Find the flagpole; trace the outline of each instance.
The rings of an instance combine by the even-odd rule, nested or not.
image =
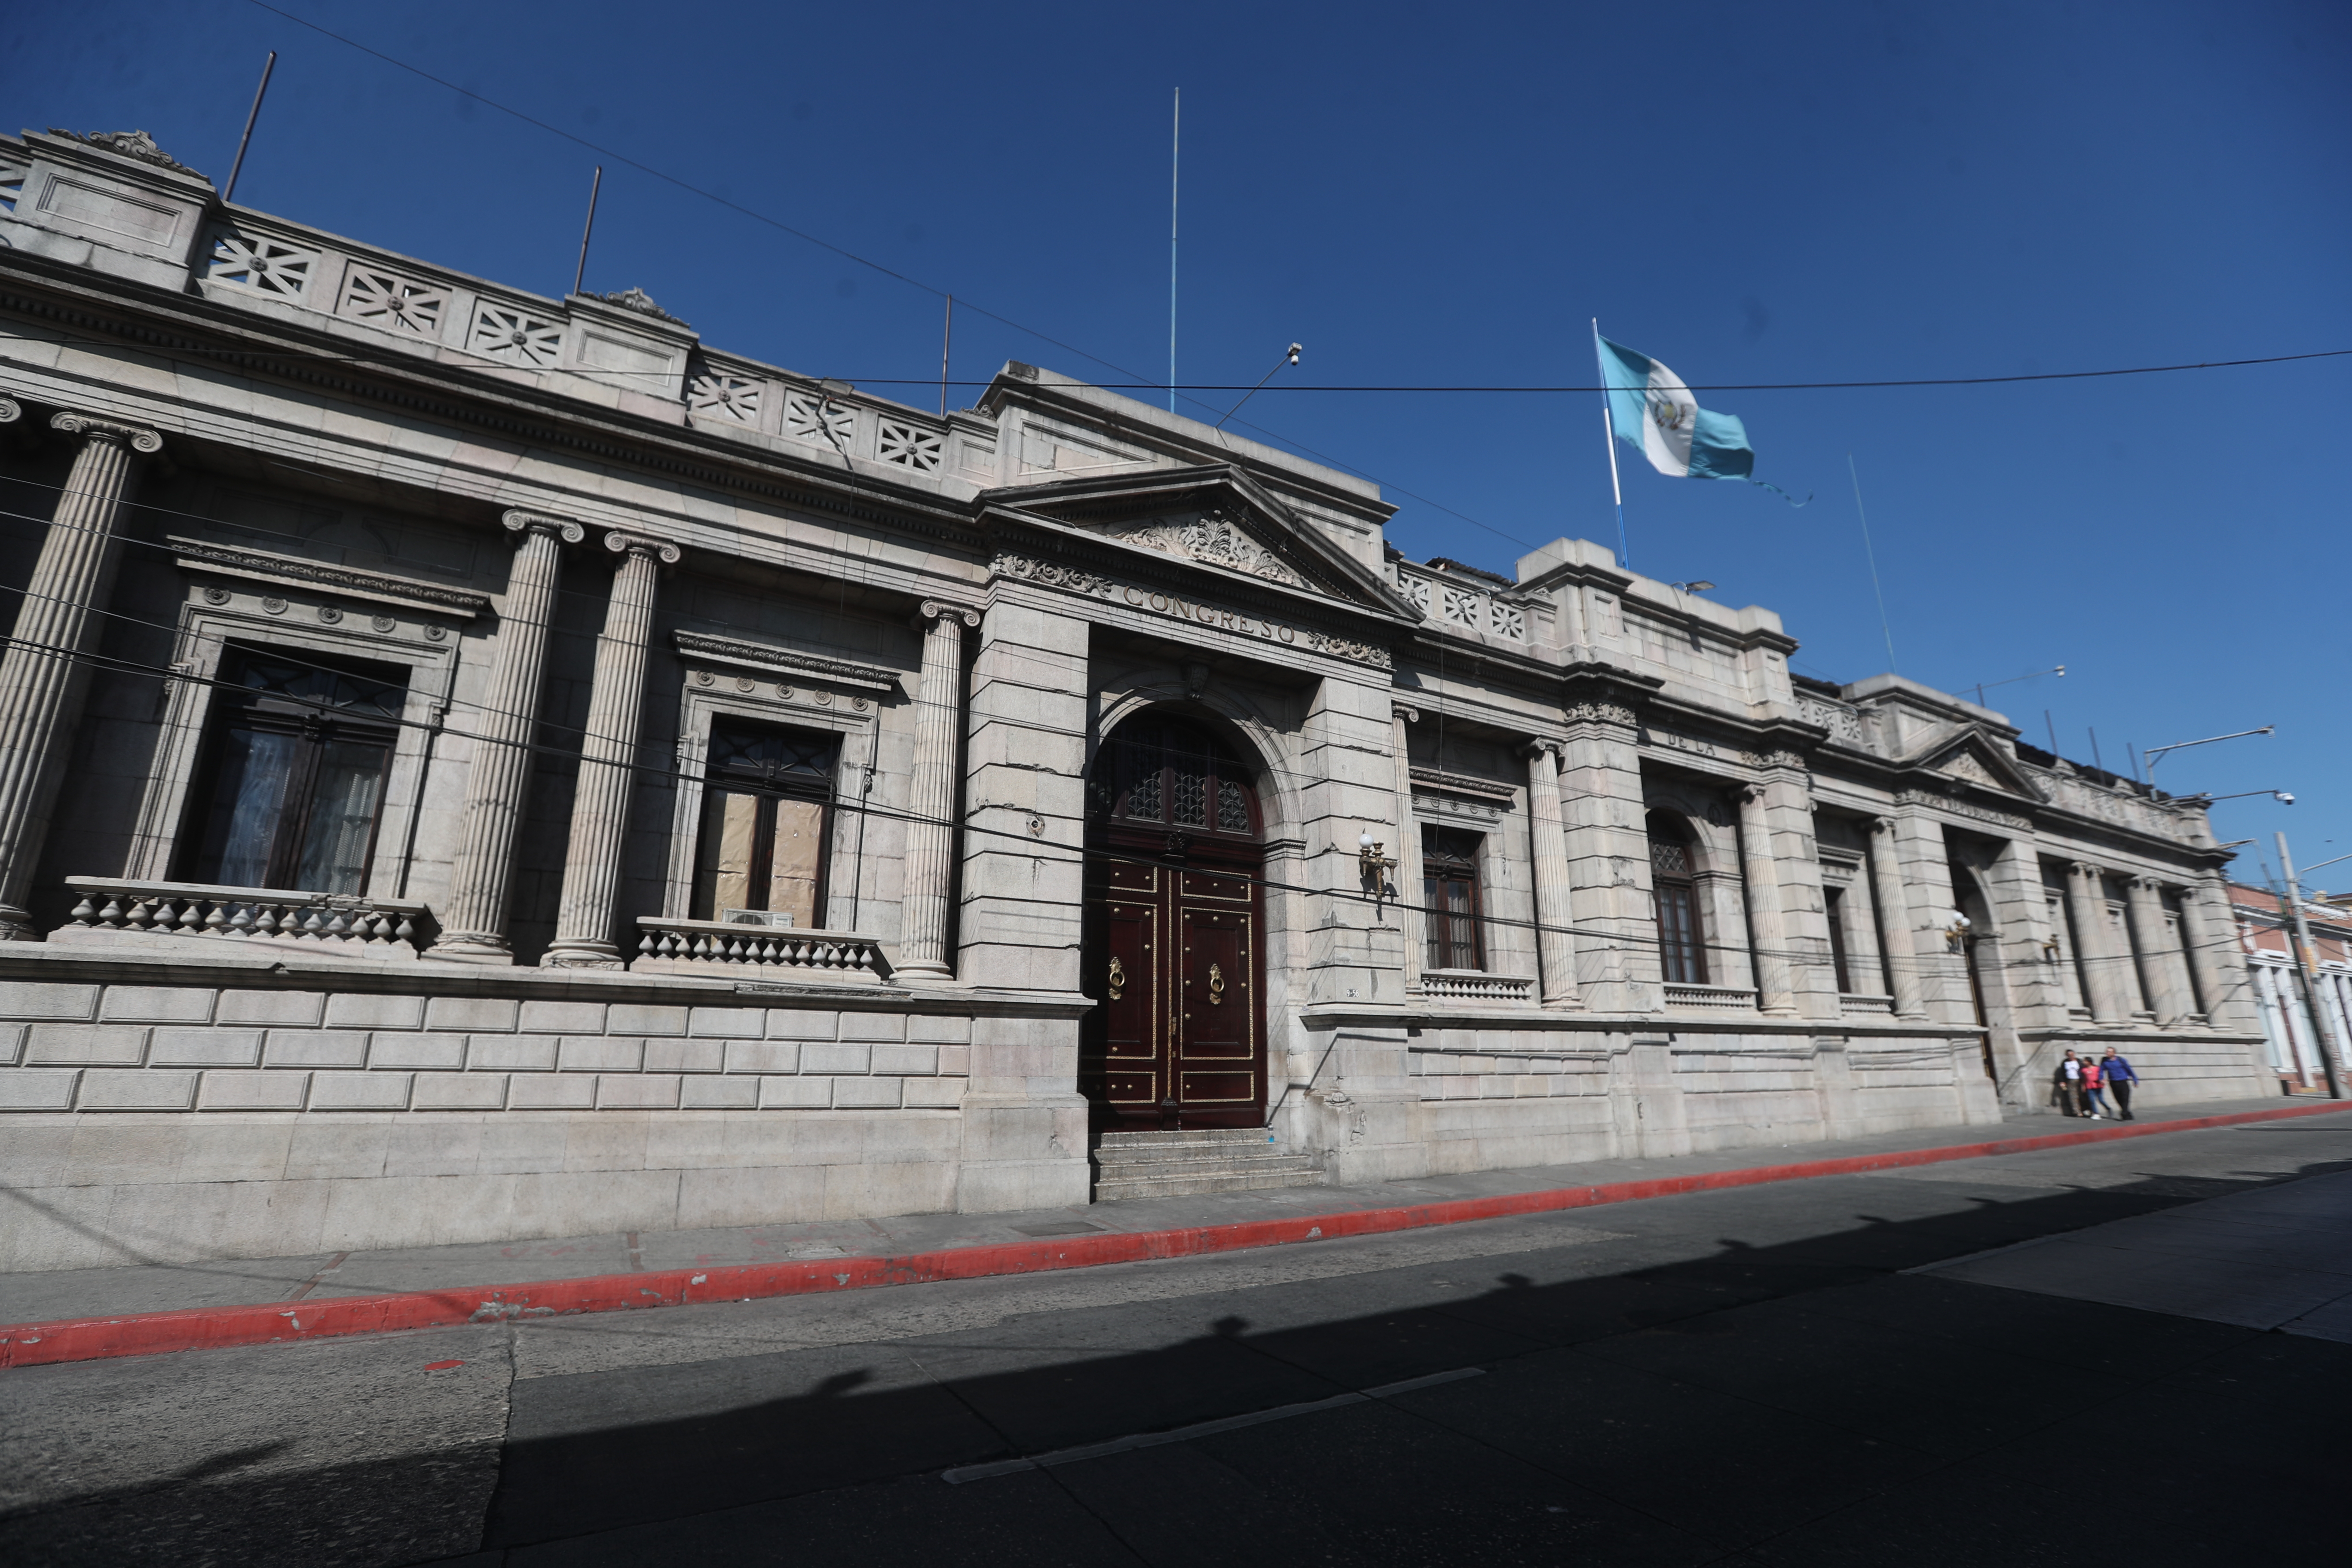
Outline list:
[[[1592,322],[1597,367],[1602,385],[1605,443],[1608,453],[1619,539],[1618,560],[1621,569],[1630,570],[1629,552],[1622,509],[1622,488],[1616,455],[1612,416],[1607,386],[1608,377],[1601,358],[1601,342],[1595,317]]]

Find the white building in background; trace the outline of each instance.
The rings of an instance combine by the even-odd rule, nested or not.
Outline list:
[[[1364,481],[1038,368],[1008,363],[973,407],[941,416],[721,352],[641,293],[547,300],[240,207],[136,134],[0,140],[0,510],[13,639],[0,657],[0,1092],[7,1267],[25,1268],[957,1209],[1785,1143],[2039,1110],[2062,1051],[2119,1044],[2139,1067],[2145,1106],[2275,1092],[2204,810],[2022,745],[2002,715],[1889,675],[1843,687],[1793,677],[1777,616],[1696,599],[1563,539],[1496,575],[1386,548],[1387,503]]]
[[[2322,1009],[2325,1030],[2317,1026],[2293,965],[2291,923],[2284,913],[2284,898],[2270,889],[2235,882],[2230,888],[2237,930],[2265,1038],[2268,1064],[2289,1090],[2325,1088],[2324,1053],[2330,1039],[2339,1068],[2346,1061],[2347,1041],[2352,1039],[2352,920],[2341,905],[2306,895],[2303,912],[2313,940],[2313,997]]]

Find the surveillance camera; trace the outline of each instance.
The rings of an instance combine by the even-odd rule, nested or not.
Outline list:
[[[1302,350],[1302,345],[1295,342],[1288,347],[1288,363],[1294,366],[1299,363],[1299,360]]]

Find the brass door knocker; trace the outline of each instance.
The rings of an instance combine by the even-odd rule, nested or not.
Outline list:
[[[1108,977],[1109,1001],[1117,1001],[1121,999],[1127,977],[1119,958],[1114,954],[1110,961]]]
[[[1223,1005],[1225,982],[1218,963],[1213,963],[1209,968],[1209,1001],[1212,1005]]]

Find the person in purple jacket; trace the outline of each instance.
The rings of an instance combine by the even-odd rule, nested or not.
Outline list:
[[[2118,1055],[2113,1047],[2108,1047],[2099,1063],[2105,1089],[2112,1094],[2119,1121],[2136,1120],[2130,1108],[2132,1090],[2139,1080],[2127,1059]]]

